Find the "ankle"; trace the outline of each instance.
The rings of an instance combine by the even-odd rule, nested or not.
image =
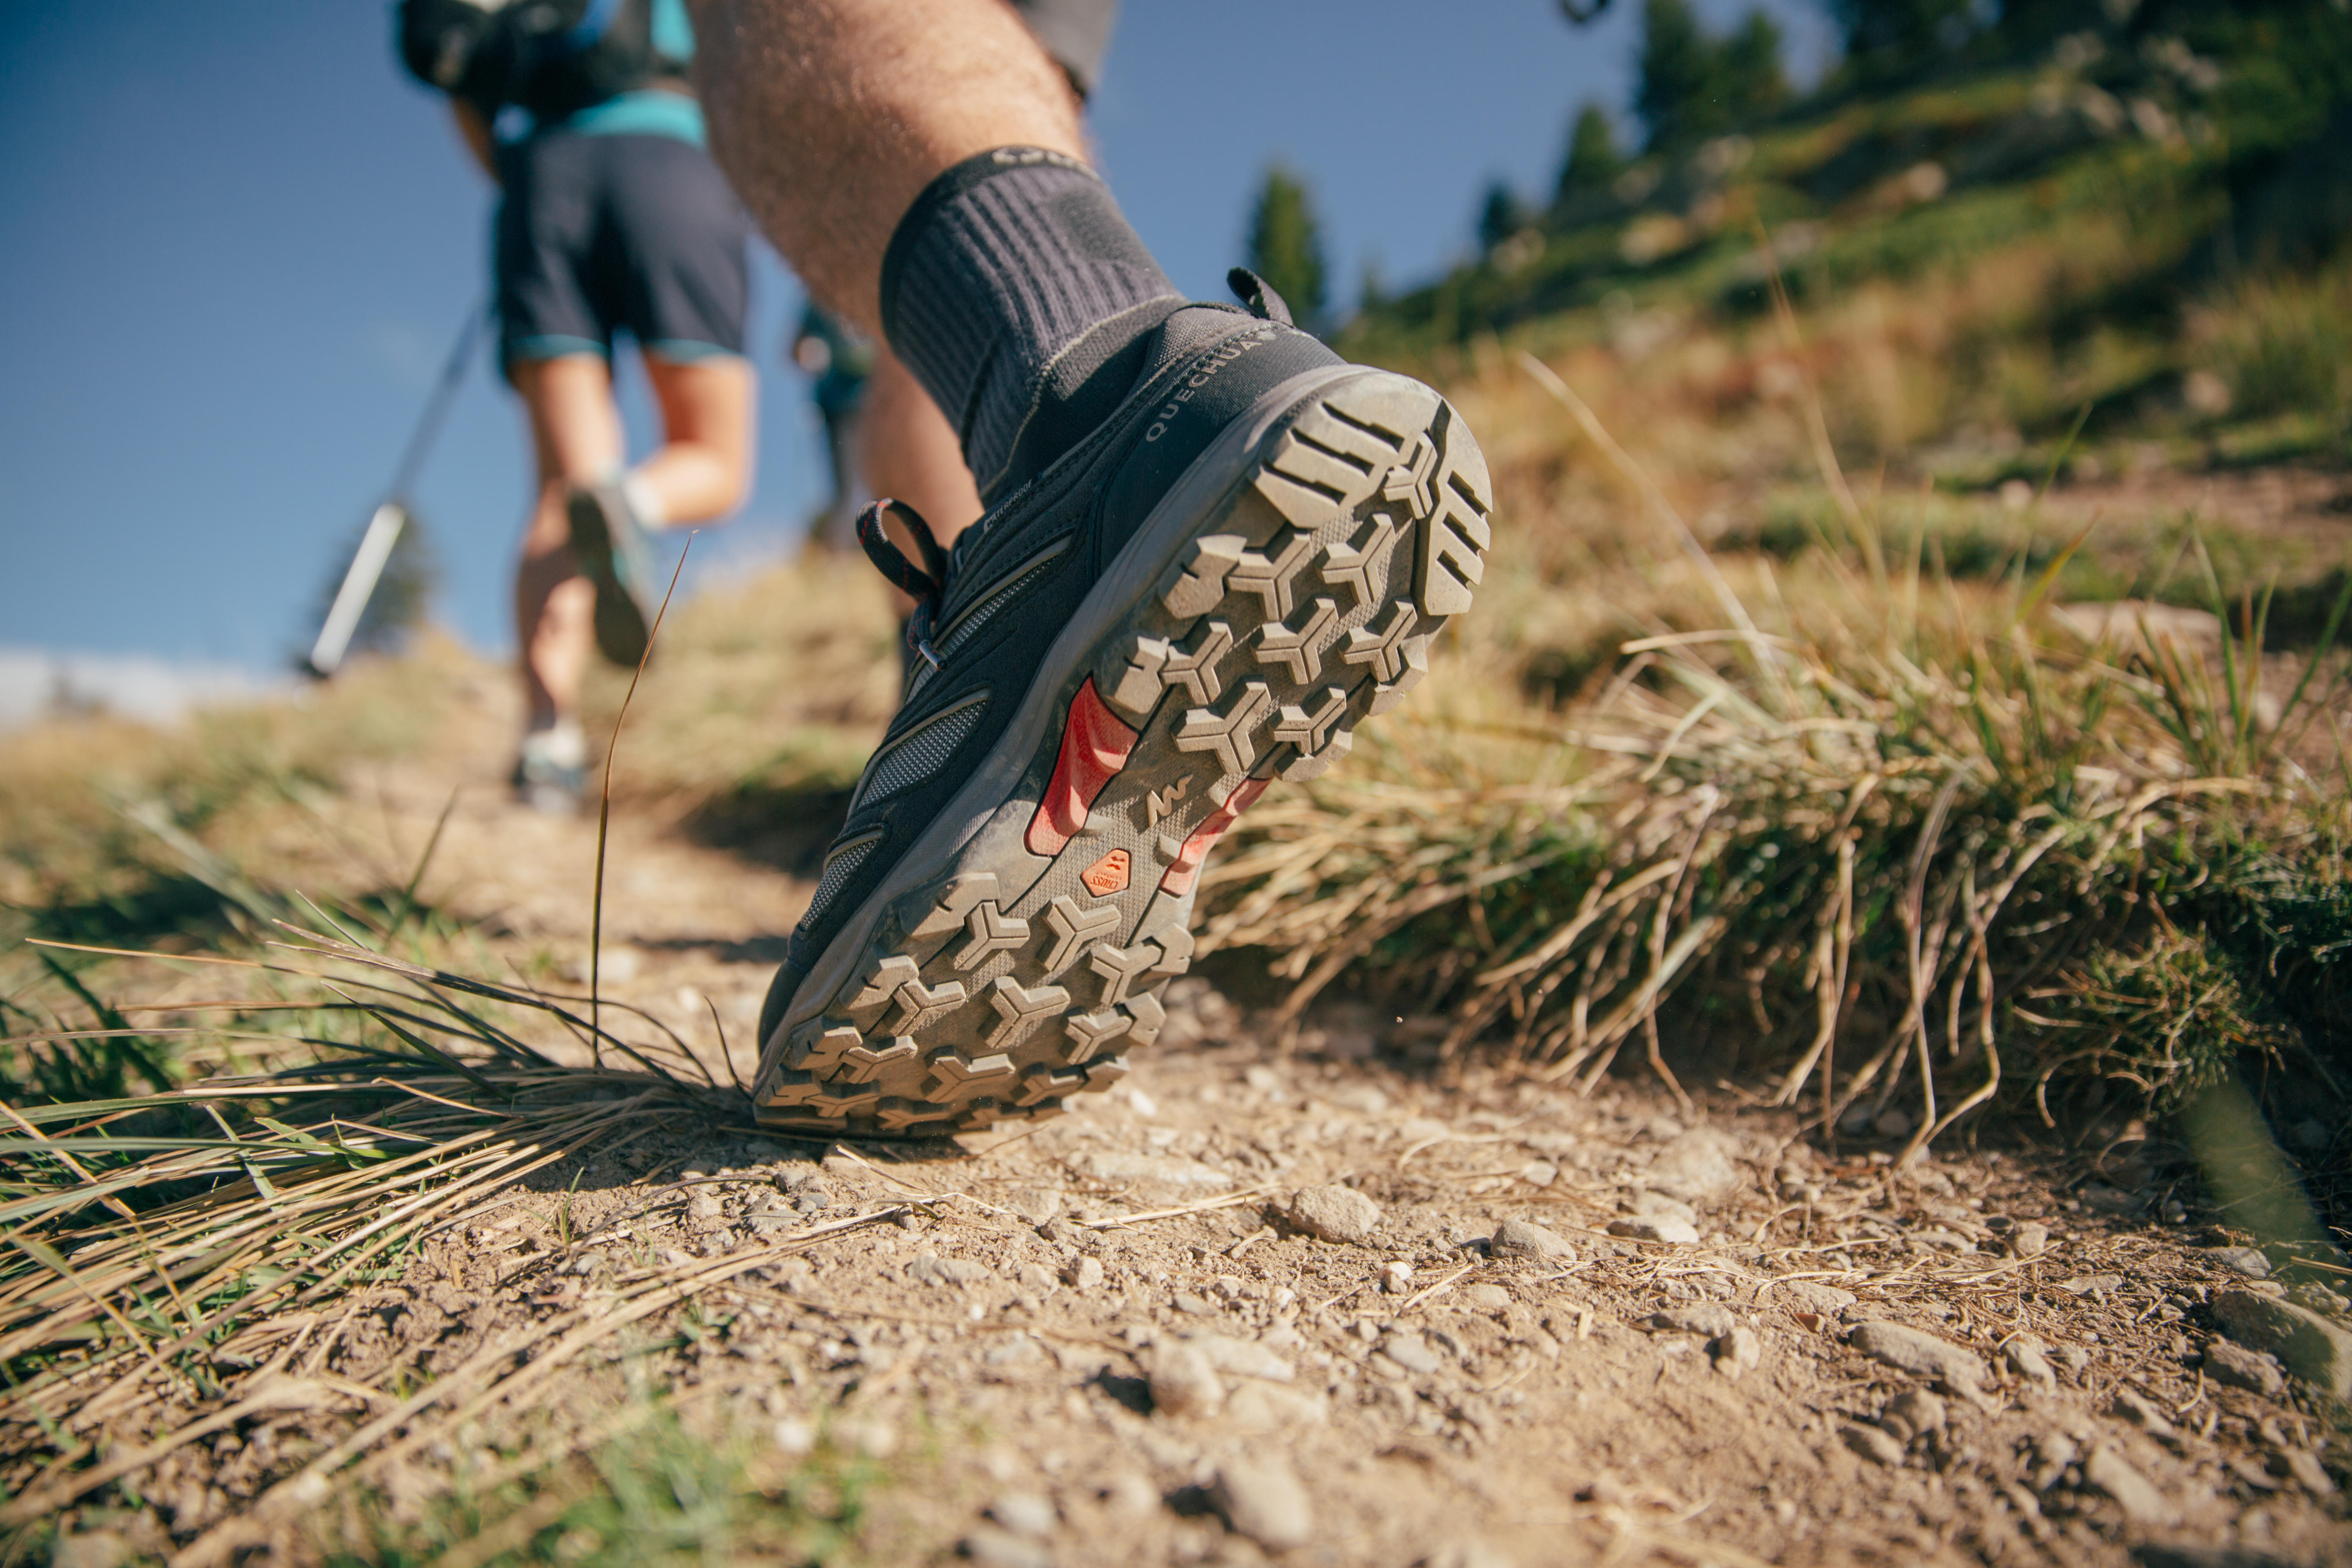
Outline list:
[[[1063,431],[1071,392],[1102,372],[1182,301],[1095,173],[1075,158],[1034,148],[1003,148],[969,159],[934,179],[901,219],[884,260],[880,301],[886,333],[898,355],[947,415],[983,498],[1004,492],[1016,445],[1042,416],[1048,428]]]
[[[1079,443],[1109,415],[1162,356],[1156,350],[1163,323],[1185,307],[1180,300],[1154,300],[1137,305],[1100,323],[1065,350],[1049,367],[1016,431],[1000,473],[982,491],[983,503],[992,504],[1047,468]]]

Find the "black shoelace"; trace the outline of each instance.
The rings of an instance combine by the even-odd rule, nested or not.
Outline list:
[[[950,558],[938,542],[926,520],[911,505],[886,497],[862,510],[856,524],[856,536],[866,555],[886,578],[918,602],[904,631],[909,648],[935,672],[941,665],[929,640],[943,601]],[[885,532],[881,522],[886,510],[897,516],[924,558],[919,570]]]

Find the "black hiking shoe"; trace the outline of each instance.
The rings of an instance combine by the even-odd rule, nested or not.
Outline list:
[[[650,637],[650,618],[643,595],[650,574],[644,530],[633,515],[617,486],[573,487],[567,500],[571,548],[580,569],[595,587],[593,626],[597,647],[608,660],[625,668],[634,668],[644,658]]]
[[[921,602],[908,633],[916,656],[904,705],[868,764],[763,1010],[755,1103],[764,1122],[840,1131],[931,1134],[1058,1110],[1065,1095],[1108,1085],[1127,1070],[1121,1054],[1157,1038],[1166,983],[1189,966],[1194,891],[1209,847],[1274,778],[1313,778],[1348,750],[1354,724],[1395,704],[1425,673],[1427,647],[1445,620],[1468,607],[1489,540],[1489,479],[1478,448],[1452,406],[1417,381],[1349,364],[1283,322],[1213,305],[1179,310],[1148,337],[1133,388],[1092,434],[1007,496],[944,557],[919,526],[925,571],[882,540],[877,505],[860,523],[869,555]]]

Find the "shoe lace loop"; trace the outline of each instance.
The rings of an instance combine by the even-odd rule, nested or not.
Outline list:
[[[927,521],[909,504],[886,497],[871,504],[859,514],[856,526],[856,537],[868,558],[887,580],[919,602],[905,629],[909,646],[936,669],[940,661],[928,647],[928,637],[943,602],[950,557],[937,541]],[[883,530],[885,513],[895,515],[923,557],[919,570]]]

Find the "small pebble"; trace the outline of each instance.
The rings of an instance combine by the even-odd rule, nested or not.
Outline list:
[[[2088,1485],[2105,1493],[2119,1504],[2131,1522],[2143,1528],[2169,1529],[2179,1522],[2178,1510],[2151,1482],[2114,1448],[2103,1447],[2095,1450],[2083,1464],[2084,1479]]]
[[[1393,1260],[1384,1265],[1381,1271],[1382,1288],[1385,1293],[1392,1295],[1405,1295],[1411,1290],[1413,1273],[1412,1265],[1402,1260]]]
[[[2205,1347],[2202,1363],[2206,1376],[2217,1383],[2250,1391],[2267,1397],[2276,1397],[2284,1389],[2284,1376],[2274,1357],[2246,1349],[2229,1341],[2217,1339]]]
[[[1014,1189],[1004,1194],[1003,1205],[1034,1226],[1048,1225],[1059,1215],[1062,1205],[1062,1194],[1051,1188],[1026,1186]]]
[[[2004,1359],[2010,1370],[2020,1378],[2045,1389],[2055,1388],[2056,1375],[2041,1345],[2031,1338],[2012,1340],[2004,1349]]]
[[[2293,1446],[2280,1446],[2273,1450],[2289,1475],[2315,1496],[2323,1497],[2333,1496],[2337,1489],[2336,1483],[2317,1457],[2306,1449]]]
[[[1858,1300],[1853,1292],[1811,1281],[1799,1280],[1776,1284],[1764,1300],[1777,1302],[1791,1310],[1807,1312],[1822,1317],[1833,1317]]]
[[[1916,1437],[1943,1430],[1947,1424],[1948,1412],[1944,1400],[1924,1389],[1910,1389],[1898,1394],[1887,1405],[1880,1417],[1880,1426],[1900,1440],[1907,1442]]]
[[[1520,1218],[1505,1219],[1496,1228],[1489,1243],[1490,1255],[1499,1260],[1571,1263],[1575,1260],[1574,1247],[1565,1238],[1541,1226]]]
[[[2071,1436],[2061,1431],[2053,1430],[2039,1434],[2034,1444],[2040,1461],[2032,1479],[2033,1489],[2038,1492],[2047,1491],[2055,1484],[2079,1456],[2079,1447]]]
[[[1182,1341],[1164,1340],[1158,1342],[1145,1359],[1145,1369],[1156,1412],[1181,1416],[1204,1416],[1213,1415],[1223,1405],[1224,1389],[1213,1368],[1201,1349]]]
[[[1842,1430],[1841,1436],[1847,1447],[1861,1457],[1888,1468],[1900,1468],[1904,1462],[1905,1446],[1890,1434],[1878,1426],[1855,1424],[1847,1426]]]
[[[1712,1339],[1731,1332],[1738,1322],[1729,1309],[1717,1302],[1703,1301],[1670,1306],[1654,1312],[1643,1321],[1643,1326],[1654,1331],[1695,1334]]]
[[[1439,1372],[1444,1363],[1437,1353],[1421,1335],[1407,1333],[1390,1333],[1380,1342],[1379,1350],[1409,1373],[1426,1375]]]
[[[1700,1237],[1696,1226],[1686,1221],[1669,1217],[1654,1218],[1622,1218],[1612,1221],[1608,1227],[1608,1234],[1635,1240],[1678,1245],[1697,1245]]]
[[[1713,1369],[1735,1382],[1760,1364],[1762,1357],[1762,1340],[1757,1331],[1746,1325],[1738,1325],[1715,1340],[1710,1346]]]
[[[1363,1246],[1371,1245],[1381,1225],[1381,1211],[1372,1200],[1351,1188],[1335,1184],[1308,1188],[1297,1193],[1290,1208],[1290,1218],[1298,1228],[1325,1240]]]
[[[999,1496],[989,1506],[988,1514],[999,1524],[1019,1535],[1039,1538],[1048,1537],[1057,1529],[1059,1522],[1058,1511],[1048,1499],[1035,1493],[1010,1492]]]
[[[985,1523],[976,1526],[960,1544],[965,1558],[985,1568],[1053,1568],[1054,1557],[1044,1544]]]
[[[2034,1222],[2022,1222],[2014,1226],[2009,1236],[2009,1247],[2013,1255],[2021,1258],[2039,1258],[2048,1249],[2050,1234],[2046,1226]]]
[[[1986,1372],[1982,1363],[1969,1350],[1933,1334],[1890,1322],[1874,1321],[1861,1323],[1849,1333],[1849,1343],[1882,1363],[1942,1383],[1952,1393],[1976,1398]]]
[[[1231,1529],[1269,1552],[1281,1552],[1307,1544],[1315,1536],[1312,1501],[1286,1462],[1276,1456],[1265,1455],[1244,1463],[1221,1467],[1210,1489],[1210,1500]]]
[[[1105,1277],[1105,1267],[1097,1258],[1088,1256],[1078,1258],[1066,1269],[1066,1277],[1072,1287],[1082,1292],[1090,1292],[1102,1287]]]

